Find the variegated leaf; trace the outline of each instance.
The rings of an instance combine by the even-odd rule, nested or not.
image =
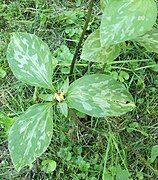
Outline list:
[[[100,32],[101,42],[102,46],[106,44],[116,44],[124,41],[133,39],[141,35],[142,35],[148,31],[151,30],[156,20],[157,14],[157,7],[155,1],[153,0],[113,0],[105,7],[101,22]]]
[[[30,85],[53,89],[52,88],[52,72],[53,74],[52,68],[53,70],[52,61],[52,57],[49,49],[47,45],[39,38],[35,35],[26,33],[14,33],[9,44],[7,52],[7,58],[11,69],[16,77],[20,80]]]
[[[113,0],[100,0],[101,11],[102,10],[103,12],[106,6],[107,5]]]
[[[68,94],[66,98],[67,102],[68,102],[68,106],[88,115],[96,117],[112,116],[116,116],[121,115],[127,112],[132,110],[135,106],[133,102],[133,99],[131,95],[122,84],[113,79],[111,76],[99,74],[97,75],[98,74],[94,75],[88,75],[81,78],[77,80],[71,84],[68,90]]]
[[[142,46],[146,48],[148,51],[158,53],[158,29],[154,29],[148,32],[144,35],[140,37],[139,37],[136,39],[134,40],[136,41]]]
[[[100,0],[100,6],[102,11],[104,11],[104,10],[106,6],[106,0]]]
[[[120,45],[106,45],[102,47],[101,48],[100,38],[100,34],[99,30],[97,30],[91,34],[87,39],[84,44],[82,51],[81,58],[82,59],[89,61],[96,62],[104,63],[108,61],[111,61],[115,59],[119,56],[121,48],[120,49]]]
[[[43,104],[35,105],[31,106],[26,112],[16,119],[15,123],[14,123],[9,132],[9,150],[11,155],[12,161],[16,169],[16,170],[20,171],[20,169],[28,165],[29,165],[46,150],[51,140],[53,128],[52,113],[52,107],[47,103],[48,104]]]

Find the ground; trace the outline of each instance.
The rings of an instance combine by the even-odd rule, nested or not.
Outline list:
[[[111,117],[98,119],[84,116],[80,118],[81,123],[65,118],[58,114],[53,114],[54,128],[53,137],[49,147],[45,153],[35,161],[30,169],[26,167],[18,173],[13,167],[7,147],[7,135],[3,123],[0,126],[0,179],[5,179],[10,180],[14,179],[18,180],[25,179],[35,179],[78,180],[83,179],[90,180],[109,179],[112,173],[114,178],[119,170],[120,174],[120,180],[125,179],[142,180],[146,179],[153,180],[158,179],[158,161],[149,162],[152,147],[157,145],[158,139],[157,135],[158,131],[157,114],[158,116],[158,106],[157,89],[158,85],[157,62],[158,55],[154,53],[150,53],[133,42],[127,42],[126,47],[119,57],[113,63],[104,69],[102,67],[102,73],[110,74],[118,78],[118,80],[124,83],[133,96],[137,107],[132,111],[121,117]],[[56,69],[54,76],[54,80],[57,84],[61,84],[61,79],[65,79],[69,71],[69,64],[83,28],[87,11],[88,1],[74,0],[63,1],[65,0],[46,1],[42,0],[36,1],[31,0],[27,1],[23,0],[3,0],[0,4],[0,68],[0,119],[7,119],[8,125],[12,122],[12,118],[19,115],[23,112],[31,105],[35,103],[34,100],[35,88],[18,81],[13,75],[8,65],[6,58],[6,52],[9,41],[12,32],[18,31],[34,33],[49,45],[51,52],[57,57],[58,51],[62,52],[60,61],[64,60],[62,67]],[[98,1],[96,1],[93,10],[93,14],[86,35],[90,34],[99,26],[101,13]],[[42,168],[42,161],[50,159],[56,161],[57,165],[56,169],[52,172],[47,173]],[[87,64],[85,61],[78,61],[76,68],[76,78],[80,77]],[[100,65],[94,64],[86,73],[96,72],[100,72]]]

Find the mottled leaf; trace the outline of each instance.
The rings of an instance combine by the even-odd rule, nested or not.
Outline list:
[[[104,63],[108,61],[111,61],[115,59],[119,56],[121,48],[120,49],[120,45],[106,45],[102,47],[101,48],[100,38],[100,34],[99,30],[97,30],[91,34],[87,39],[84,44],[82,51],[81,58],[82,59],[89,61],[96,62]]]
[[[106,4],[107,3],[106,0],[100,0],[100,6],[102,11],[104,11]]]
[[[158,53],[158,29],[154,29],[148,32],[144,35],[135,39],[141,46],[145,47],[148,51]]]
[[[113,0],[100,0],[101,11],[102,10],[103,12],[106,6],[107,5]]]
[[[52,61],[52,57],[49,49],[47,45],[39,38],[35,35],[26,33],[14,33],[9,44],[7,52],[7,58],[11,69],[16,77],[20,80],[30,85],[53,89],[52,88],[52,72],[53,74],[52,68],[53,70]]]
[[[100,34],[101,38],[101,42],[102,46],[106,44],[116,44],[124,41],[133,39],[141,35],[142,35],[148,31],[152,28],[156,20],[157,14],[157,7],[155,1],[153,0],[113,0],[105,7],[101,22]]]
[[[9,150],[11,155],[12,161],[16,169],[16,170],[20,171],[20,169],[28,165],[29,165],[46,150],[51,140],[53,128],[52,111],[52,107],[47,103],[48,104],[43,104],[35,105],[31,106],[26,112],[16,119],[13,125],[10,129],[9,134]]]
[[[121,115],[127,112],[132,110],[135,106],[133,102],[133,99],[131,95],[122,84],[118,82],[113,78],[111,76],[99,74],[97,75],[88,75],[81,78],[73,82],[70,86],[68,90],[68,94],[66,98],[67,102],[68,102],[68,106],[88,115],[96,117],[112,116],[116,116]]]

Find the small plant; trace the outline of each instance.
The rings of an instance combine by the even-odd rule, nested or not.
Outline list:
[[[16,119],[13,125],[10,129],[8,138],[9,144],[9,149],[14,166],[18,172],[24,167],[31,164],[46,150],[50,143],[53,131],[53,114],[58,113],[55,108],[51,107],[57,106],[62,114],[67,118],[73,118],[72,113],[75,113],[73,109],[93,117],[118,116],[132,110],[135,106],[132,96],[122,83],[118,82],[115,78],[110,75],[100,74],[96,74],[86,75],[70,83],[68,78],[66,79],[61,87],[57,89],[52,77],[53,77],[53,72],[58,63],[53,57],[48,47],[40,38],[35,35],[21,32],[14,32],[7,50],[7,58],[11,69],[14,74],[19,80],[33,86],[48,89],[49,94],[43,94],[39,97],[43,99],[43,103],[39,103],[29,107],[29,109]],[[81,59],[93,62],[97,62],[104,66],[107,62],[112,61],[118,57],[124,42],[130,40],[136,41],[146,48],[155,52],[155,41],[152,40],[158,30],[151,30],[156,20],[157,13],[156,4],[153,0],[129,0],[128,2],[124,0],[102,1],[102,9],[103,13],[100,28],[92,33],[85,42],[82,50]],[[84,34],[83,32],[79,44],[71,64],[70,76],[71,78],[80,46],[82,43]],[[123,79],[128,79],[128,74],[123,73],[119,76]],[[89,14],[90,16],[94,1],[90,2]]]
[[[43,160],[41,164],[41,170],[47,173],[51,173],[51,172],[55,171],[56,167],[56,162],[53,160],[47,159],[49,160]]]

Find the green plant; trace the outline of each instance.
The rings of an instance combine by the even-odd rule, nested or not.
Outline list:
[[[3,132],[8,133],[9,130],[13,123],[13,119],[8,117],[8,116],[3,113],[0,113],[0,127],[5,131]]]
[[[0,80],[6,76],[6,72],[0,67]]]
[[[41,170],[47,172],[45,173],[50,173],[54,171],[56,168],[56,162],[53,160],[47,159],[49,160],[43,160],[41,164]]]
[[[26,165],[30,165],[33,161],[45,151],[50,142],[53,131],[53,111],[52,106],[56,105],[60,108],[61,112],[64,116],[68,116],[68,107],[75,109],[83,113],[96,117],[100,117],[123,114],[133,109],[134,105],[132,97],[122,84],[119,83],[110,76],[101,74],[87,75],[75,81],[69,86],[68,78],[60,89],[56,90],[52,83],[52,77],[54,66],[52,62],[52,58],[49,50],[46,44],[40,40],[37,36],[25,33],[14,33],[14,34],[8,48],[7,57],[11,68],[15,76],[20,80],[28,84],[40,87],[47,88],[53,93],[48,96],[53,97],[45,100],[50,100],[51,102],[34,105],[27,110],[24,114],[17,118],[9,133],[9,147],[13,162],[17,170]]]
[[[153,163],[156,159],[158,156],[158,145],[156,145],[152,147],[151,152],[151,156],[152,157],[148,158],[149,163]]]
[[[116,81],[112,76],[103,74],[94,74],[81,77],[69,85],[69,81],[67,78],[61,87],[57,89],[55,83],[52,84],[53,71],[56,67],[57,63],[52,56],[47,45],[36,36],[32,34],[22,33],[14,33],[8,48],[7,57],[10,67],[17,78],[25,83],[30,85],[48,89],[49,94],[46,94],[39,96],[44,101],[50,101],[31,106],[28,110],[16,119],[9,133],[9,148],[13,163],[15,167],[18,171],[25,166],[30,164],[46,150],[51,140],[53,129],[53,114],[56,109],[51,106],[57,106],[65,117],[72,118],[71,111],[68,109],[75,109],[85,114],[95,117],[114,116],[118,116],[132,110],[135,106],[131,95],[122,84]],[[142,0],[136,1],[131,1],[127,3],[123,0],[115,1],[107,1],[108,5],[104,7],[104,12],[102,17],[100,29],[93,32],[85,42],[82,52],[81,58],[88,61],[97,62],[101,63],[103,65],[110,61],[113,61],[120,53],[124,41],[135,39],[138,43],[147,47],[140,38],[136,39],[139,35],[148,44],[152,42],[147,40],[145,33],[151,29],[155,22],[157,13],[156,6],[153,0],[148,0],[144,3]],[[86,25],[76,51],[71,65],[70,76],[72,75],[80,47],[84,37],[87,25]],[[122,73],[121,77],[127,79],[128,74]],[[93,1],[91,1],[90,12],[92,9]],[[139,10],[143,3],[143,10]]]

